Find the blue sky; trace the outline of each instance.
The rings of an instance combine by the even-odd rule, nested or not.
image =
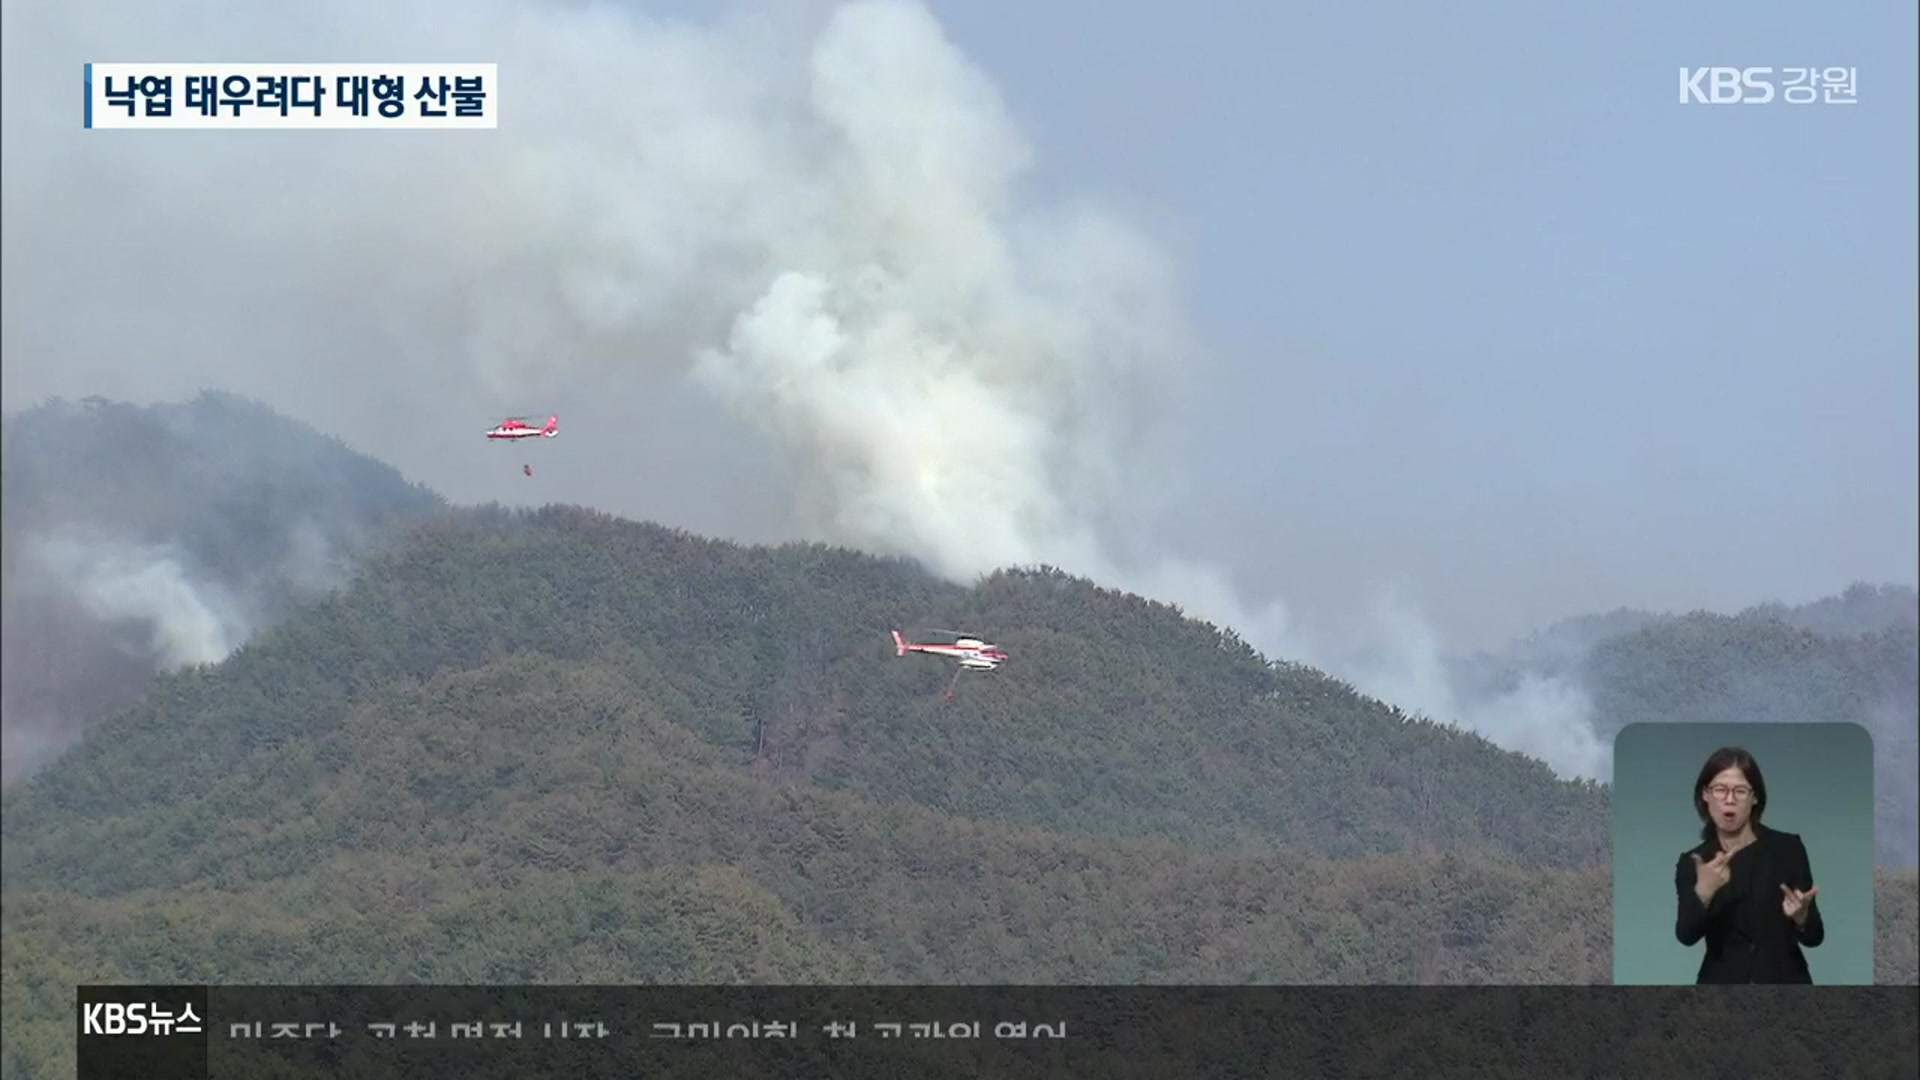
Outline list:
[[[1807,599],[1859,578],[1913,582],[1916,557],[1916,339],[1915,6],[1897,3],[1362,4],[1217,2],[1194,6],[971,0],[936,5],[956,43],[995,78],[1037,150],[1040,187],[1105,193],[1155,230],[1181,257],[1194,319],[1215,355],[1184,435],[1197,512],[1185,542],[1230,560],[1252,589],[1277,590],[1318,618],[1332,618],[1375,580],[1395,579],[1458,636],[1492,639],[1559,615],[1619,605],[1736,608],[1768,598]],[[1680,106],[1679,66],[1855,66],[1858,105]]]

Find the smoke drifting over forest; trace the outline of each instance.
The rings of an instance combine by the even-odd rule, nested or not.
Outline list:
[[[9,787],[76,743],[87,724],[139,698],[155,672],[218,662],[290,611],[293,604],[344,582],[354,559],[379,537],[385,523],[438,507],[440,500],[386,468],[257,404],[209,393],[186,404],[155,406],[49,404],[8,418],[5,434],[5,566],[0,720],[4,729],[4,781]]]
[[[1179,275],[1151,238],[1093,201],[1043,202],[1021,184],[1033,155],[995,88],[919,5],[891,0],[775,6],[700,25],[654,19],[615,6],[488,0],[392,5],[361,0],[293,10],[230,3],[69,5],[35,0],[8,5],[5,41],[8,390],[175,397],[207,384],[257,396],[463,498],[483,454],[474,427],[533,400],[583,403],[559,440],[596,506],[641,517],[666,489],[698,490],[714,516],[923,560],[958,581],[1004,565],[1046,563],[1171,602],[1237,632],[1270,655],[1320,665],[1408,711],[1456,721],[1572,775],[1604,776],[1607,754],[1578,681],[1534,671],[1511,685],[1479,686],[1456,678],[1442,643],[1410,605],[1383,596],[1348,633],[1302,628],[1283,604],[1250,602],[1219,567],[1140,547],[1146,491],[1179,480],[1142,453],[1163,436],[1161,404],[1210,377],[1210,362],[1187,323]],[[73,122],[74,73],[81,62],[140,56],[261,61],[324,57],[498,62],[502,128],[486,133],[98,137]],[[109,535],[105,545],[41,538],[33,556],[102,617],[152,612],[154,654],[178,663],[223,654],[245,631],[245,598],[194,586],[170,554]],[[730,443],[763,440],[779,482],[731,485],[705,472]],[[685,392],[704,394],[729,423],[684,408]]]

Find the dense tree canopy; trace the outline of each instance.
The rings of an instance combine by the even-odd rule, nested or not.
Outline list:
[[[70,1075],[75,982],[457,982],[1600,983],[1610,978],[1607,792],[1448,726],[1409,718],[1314,670],[1268,661],[1235,637],[1160,605],[1040,567],[1005,571],[960,589],[909,565],[813,544],[752,549],[570,507],[517,513],[490,507],[414,516],[401,542],[366,559],[350,584],[263,631],[223,663],[170,673],[4,803],[6,1076]],[[1781,622],[1637,621],[1593,647],[1604,713],[1700,679],[1698,639],[1767,662],[1819,650]],[[964,678],[947,700],[948,665],[892,653],[889,628],[964,627],[991,637],[1015,657],[1003,670]],[[1917,982],[1914,875],[1884,871],[1877,890],[1877,963],[1882,981]],[[1830,656],[1841,696],[1893,662],[1903,640],[1862,638]]]

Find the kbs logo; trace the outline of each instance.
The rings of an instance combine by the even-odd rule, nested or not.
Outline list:
[[[83,1005],[83,1033],[87,1035],[149,1035],[196,1034],[201,1032],[200,1019],[193,1012],[190,1004],[183,1005],[177,1016],[159,1005],[142,1003],[92,1002]]]
[[[1770,67],[1708,67],[1694,68],[1680,67],[1680,104],[1701,103],[1715,105],[1740,104],[1765,104],[1775,99],[1776,91],[1770,78],[1774,69]]]

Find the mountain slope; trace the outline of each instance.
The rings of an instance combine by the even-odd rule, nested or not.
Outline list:
[[[10,1068],[57,1067],[71,1050],[71,985],[87,980],[282,982],[543,981],[678,982],[1545,982],[1605,979],[1608,946],[1604,870],[1549,872],[1460,855],[1377,857],[1343,862],[1286,853],[1193,852],[1163,841],[1122,841],[986,823],[789,784],[771,770],[729,763],[723,751],[651,713],[631,684],[608,670],[520,655],[367,697],[321,734],[294,736],[227,760],[246,783],[132,814],[142,825],[129,832],[125,819],[20,820],[12,811],[118,742],[96,739],[9,800],[4,848],[10,871],[3,909]]]
[[[282,618],[295,602],[344,580],[349,560],[378,541],[388,524],[439,510],[440,498],[404,480],[395,470],[252,401],[210,392],[190,402],[143,407],[94,399],[86,403],[52,402],[7,418],[0,466],[0,519],[4,519],[4,640],[0,703],[6,742],[4,778],[9,785],[67,749],[94,720],[138,700],[156,671],[216,661],[257,629]]]
[[[10,805],[8,872],[95,890],[162,884],[128,879],[125,864],[65,868],[51,879],[33,870],[83,824],[115,847],[139,848],[137,814],[165,805],[188,814],[262,815],[274,786],[315,785],[358,760],[319,751],[353,705],[436,673],[469,670],[506,655],[537,654],[617,672],[661,719],[699,735],[725,763],[766,767],[795,782],[972,818],[1121,838],[1161,838],[1200,848],[1290,848],[1343,857],[1417,850],[1481,854],[1544,866],[1598,865],[1607,845],[1605,790],[1556,780],[1543,765],[1454,730],[1406,719],[1314,671],[1270,667],[1249,649],[1162,606],[1047,572],[997,574],[970,591],[944,585],[911,566],[808,545],[753,550],[567,508],[519,515],[483,510],[423,530],[401,551],[378,562],[350,591],[246,646],[217,671],[182,674],[117,724],[110,745],[59,767],[54,781]],[[1004,670],[962,681],[951,701],[941,699],[949,668],[923,657],[895,658],[884,631],[894,623],[978,627],[1015,654]]]
[[[1884,866],[1913,868],[1920,863],[1920,664],[1920,593],[1904,586],[1855,584],[1840,594],[1795,607],[1765,603],[1732,616],[1702,612],[1679,616],[1628,610],[1564,620],[1506,648],[1453,661],[1448,669],[1462,700],[1480,700],[1513,691],[1524,676],[1542,676],[1581,688],[1593,704],[1588,719],[1601,741],[1609,742],[1625,724],[1640,722],[1851,722],[1867,728],[1876,743],[1876,858]]]
[[[755,550],[564,507],[516,514],[494,508],[448,514],[419,524],[340,593],[310,605],[217,664],[163,676],[143,701],[103,722],[85,745],[6,797],[0,819],[8,1075],[58,1074],[71,1052],[71,987],[76,980],[374,981],[1445,982],[1606,982],[1610,966],[1605,793],[1459,732],[1408,719],[1314,672],[1265,662],[1244,645],[1170,609],[1045,570],[1003,573],[961,590],[907,565],[809,545]],[[892,654],[886,627],[962,626],[992,635],[1016,660],[943,698],[946,665]],[[1880,880],[1878,959],[1883,979],[1915,971],[1912,876]]]
[[[609,879],[644,879],[667,868],[698,868],[762,888],[771,909],[791,912],[849,956],[846,969],[919,981],[1387,981],[1543,977],[1542,960],[1563,961],[1606,941],[1568,938],[1561,949],[1491,931],[1517,917],[1544,929],[1562,901],[1597,913],[1605,904],[1594,870],[1552,877],[1544,894],[1538,874],[1475,857],[1439,856],[1333,862],[1313,855],[1191,852],[1162,841],[1117,841],[984,823],[812,789],[718,764],[709,746],[629,705],[630,689],[598,672],[522,657],[427,683],[345,717],[334,741],[360,767],[309,788],[277,785],[263,815],[221,820],[171,813],[126,863],[125,884],[73,909],[39,909],[48,930],[79,912],[166,911],[194,896],[238,895],[223,916],[236,926],[302,913],[271,934],[306,944],[276,950],[269,971],[281,977],[363,963],[374,981],[466,972],[492,978],[547,976],[567,962],[565,952],[490,952],[537,931],[514,914]],[[98,834],[76,829],[72,859],[45,869],[77,877]],[[427,924],[461,921],[478,939],[407,936]],[[659,957],[634,956],[631,968],[664,978]],[[552,716],[582,720],[552,731]]]

